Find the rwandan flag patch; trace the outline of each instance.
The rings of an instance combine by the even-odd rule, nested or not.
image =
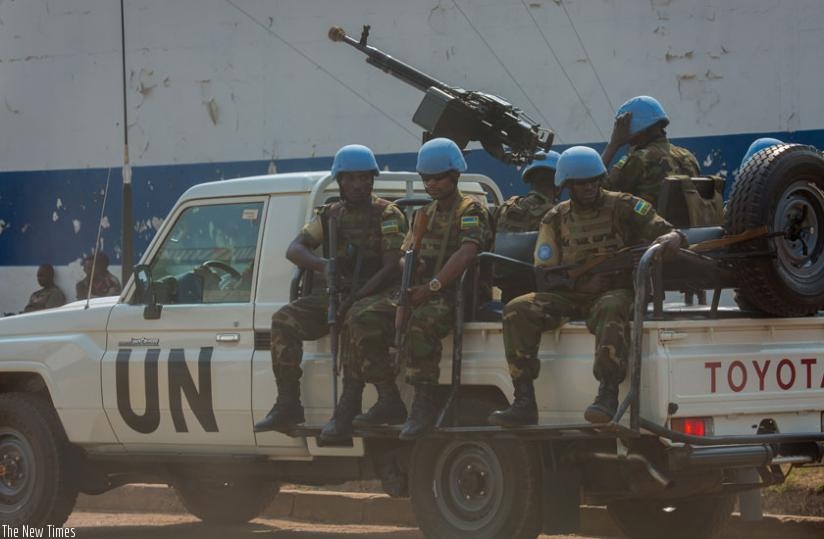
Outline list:
[[[649,212],[651,208],[651,204],[644,200],[639,200],[634,207],[634,212],[642,216],[644,216]]]
[[[386,221],[382,223],[381,229],[383,234],[394,233],[399,232],[399,226],[397,221],[392,220],[390,221]]]
[[[465,216],[461,218],[460,225],[460,229],[463,230],[477,228],[480,226],[479,221],[479,216]]]

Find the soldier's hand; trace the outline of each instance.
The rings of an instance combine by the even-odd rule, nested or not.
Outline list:
[[[630,124],[632,115],[629,111],[620,115],[616,118],[610,140],[610,144],[616,148],[618,148],[626,144],[628,144],[631,137],[630,132]]]
[[[412,287],[409,291],[409,301],[412,307],[415,307],[425,302],[431,297],[432,293],[429,289],[427,285],[419,285]]]
[[[606,291],[609,286],[609,275],[606,273],[597,273],[581,277],[576,281],[575,290],[577,292],[589,294],[599,294]]]
[[[663,245],[663,250],[667,253],[675,253],[682,245],[684,241],[682,235],[677,231],[674,230],[659,237],[652,243]]]

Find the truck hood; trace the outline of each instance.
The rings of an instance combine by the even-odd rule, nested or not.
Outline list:
[[[85,301],[77,301],[57,308],[16,315],[0,318],[0,338],[15,336],[84,332],[96,332],[105,330],[109,314],[119,298],[115,296],[111,297],[90,299],[88,310]]]

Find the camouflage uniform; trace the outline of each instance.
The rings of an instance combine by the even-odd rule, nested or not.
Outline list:
[[[105,297],[119,295],[121,291],[121,285],[118,279],[108,271],[93,278],[92,285],[91,298]],[[87,299],[89,287],[89,275],[76,284],[76,295],[78,300],[83,300]]]
[[[496,209],[494,216],[495,228],[496,232],[526,232],[538,230],[542,217],[556,204],[545,195],[536,191],[531,191],[525,196],[516,196],[509,199]]]
[[[429,215],[429,225],[421,246],[421,258],[425,263],[426,272],[421,282],[427,282],[435,276],[445,262],[465,243],[475,243],[481,251],[490,248],[492,237],[489,213],[483,205],[474,199],[458,192],[457,206],[450,222],[450,211],[438,212],[434,201],[420,210]],[[453,327],[456,283],[450,283],[424,303],[416,307],[410,314],[402,352],[406,360],[406,381],[411,384],[424,383],[437,383],[442,349],[441,341]],[[353,345],[386,351],[391,343],[393,333],[395,304],[388,295],[367,305],[351,317],[351,332],[360,336],[360,344],[357,339],[352,340]],[[449,235],[439,266],[438,260],[447,230]],[[411,241],[411,231],[405,240],[405,244]]]
[[[629,289],[614,289],[597,295],[571,291],[557,291],[526,294],[508,303],[504,311],[503,328],[506,355],[512,379],[535,379],[539,373],[540,364],[537,357],[542,332],[560,327],[570,318],[585,318],[588,328],[596,337],[595,360],[593,370],[596,379],[619,382],[624,379],[629,345],[629,323],[634,293]],[[643,241],[651,241],[672,230],[672,226],[657,214],[650,204],[644,200],[624,193],[617,193],[602,190],[595,208],[576,208],[571,201],[564,201],[548,212],[542,222],[534,256],[536,265],[546,267],[579,264],[595,256],[616,251],[624,247]]]
[[[691,177],[698,176],[700,172],[698,163],[694,155],[688,150],[669,143],[665,136],[661,136],[643,146],[632,147],[627,155],[620,159],[618,163],[610,170],[603,186],[607,189],[628,193],[640,197],[653,204],[657,204],[661,183],[665,177],[673,175],[685,175]]]
[[[343,297],[352,292],[355,286],[360,287],[382,268],[383,262],[383,253],[400,247],[407,229],[405,216],[396,206],[385,200],[373,196],[371,205],[364,210],[350,206],[343,202],[335,202],[322,207],[312,221],[304,226],[300,233],[302,243],[312,249],[323,244],[325,217],[335,214],[338,223],[337,254],[339,277],[339,291]],[[328,294],[324,291],[298,298],[273,314],[272,321],[271,352],[273,369],[276,379],[282,382],[298,381],[301,377],[302,341],[319,339],[328,333],[327,315],[328,309]],[[349,334],[348,321],[359,311],[361,303],[371,298],[364,298],[349,309],[341,333],[342,350],[346,349],[345,337]],[[357,278],[357,283],[353,283],[356,258],[346,251],[349,245],[357,246],[362,258],[360,272]],[[352,374],[358,376],[360,369],[353,369]]]
[[[55,285],[51,285],[40,289],[31,294],[30,298],[23,312],[29,312],[58,307],[64,305],[66,302],[65,296],[61,290]]]

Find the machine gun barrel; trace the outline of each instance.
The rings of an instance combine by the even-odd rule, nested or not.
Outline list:
[[[434,137],[445,137],[451,139],[462,149],[471,141],[478,141],[490,155],[507,163],[519,165],[530,163],[538,151],[545,151],[551,147],[554,135],[549,129],[543,128],[520,109],[495,95],[450,86],[387,54],[367,44],[370,26],[364,25],[360,40],[349,37],[341,27],[332,27],[327,35],[332,41],[343,42],[366,54],[368,63],[424,92],[425,96],[412,118],[413,122],[425,130],[423,140],[428,140]]]
[[[395,58],[374,47],[366,44],[370,26],[365,26],[360,42],[346,34],[342,28],[336,26],[329,29],[328,37],[333,41],[346,43],[367,55],[366,62],[426,93],[430,87],[435,87],[443,91],[449,92],[455,90],[446,84]]]

